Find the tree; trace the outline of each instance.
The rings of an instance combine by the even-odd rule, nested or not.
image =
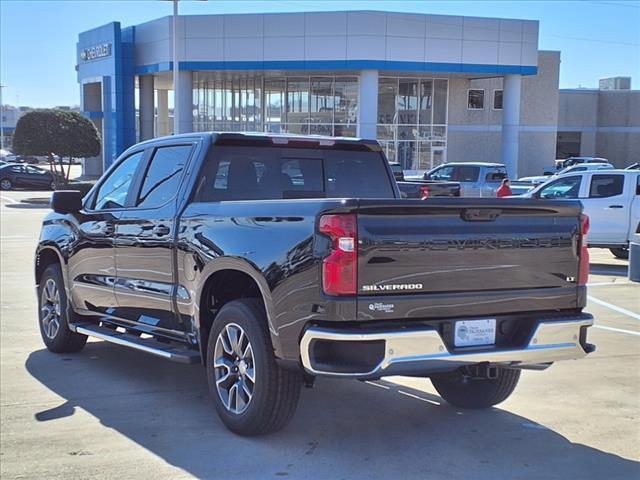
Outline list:
[[[101,144],[98,132],[93,123],[78,112],[50,109],[29,111],[18,120],[14,134],[13,143],[13,152],[19,155],[47,156],[53,173],[57,173],[53,155],[58,156],[61,173],[67,184],[71,167],[71,158],[90,157],[98,155],[101,149]],[[65,175],[63,161],[65,157],[69,158],[69,165]]]

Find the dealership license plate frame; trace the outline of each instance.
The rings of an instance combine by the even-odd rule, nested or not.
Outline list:
[[[454,323],[454,347],[478,347],[495,345],[496,335],[496,318],[482,318],[484,319],[464,320],[459,320]]]

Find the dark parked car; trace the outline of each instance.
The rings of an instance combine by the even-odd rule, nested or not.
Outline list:
[[[589,264],[585,238],[589,226],[578,201],[480,198],[434,198],[426,201],[402,199],[379,144],[366,140],[226,133],[194,133],[150,140],[127,149],[83,200],[79,191],[54,192],[51,203],[53,210],[43,221],[35,264],[40,332],[46,347],[55,353],[79,352],[89,336],[183,363],[204,364],[212,401],[226,427],[245,436],[280,430],[293,417],[303,383],[311,386],[316,376],[367,380],[389,375],[428,377],[445,400],[461,408],[486,408],[504,401],[515,389],[522,369],[544,370],[554,361],[582,358],[595,348],[586,341],[594,317],[584,312]]]
[[[10,190],[16,188],[34,188],[55,189],[55,177],[50,171],[30,165],[10,163],[0,166],[0,189],[5,190]]]

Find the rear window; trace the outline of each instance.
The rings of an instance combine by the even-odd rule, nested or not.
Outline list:
[[[379,153],[350,151],[269,147],[216,146],[211,148],[202,170],[194,201],[201,202],[243,200],[311,198],[395,198],[383,156]]]

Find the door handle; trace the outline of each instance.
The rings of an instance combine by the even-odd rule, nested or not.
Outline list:
[[[101,230],[101,233],[105,235],[110,236],[114,234],[115,232],[115,228],[114,224],[110,223],[105,223]]]
[[[170,232],[170,228],[164,225],[158,225],[154,227],[152,231],[154,235],[159,236],[165,236],[169,234]]]
[[[614,209],[622,209],[623,207],[623,205],[611,205],[607,208]]]

